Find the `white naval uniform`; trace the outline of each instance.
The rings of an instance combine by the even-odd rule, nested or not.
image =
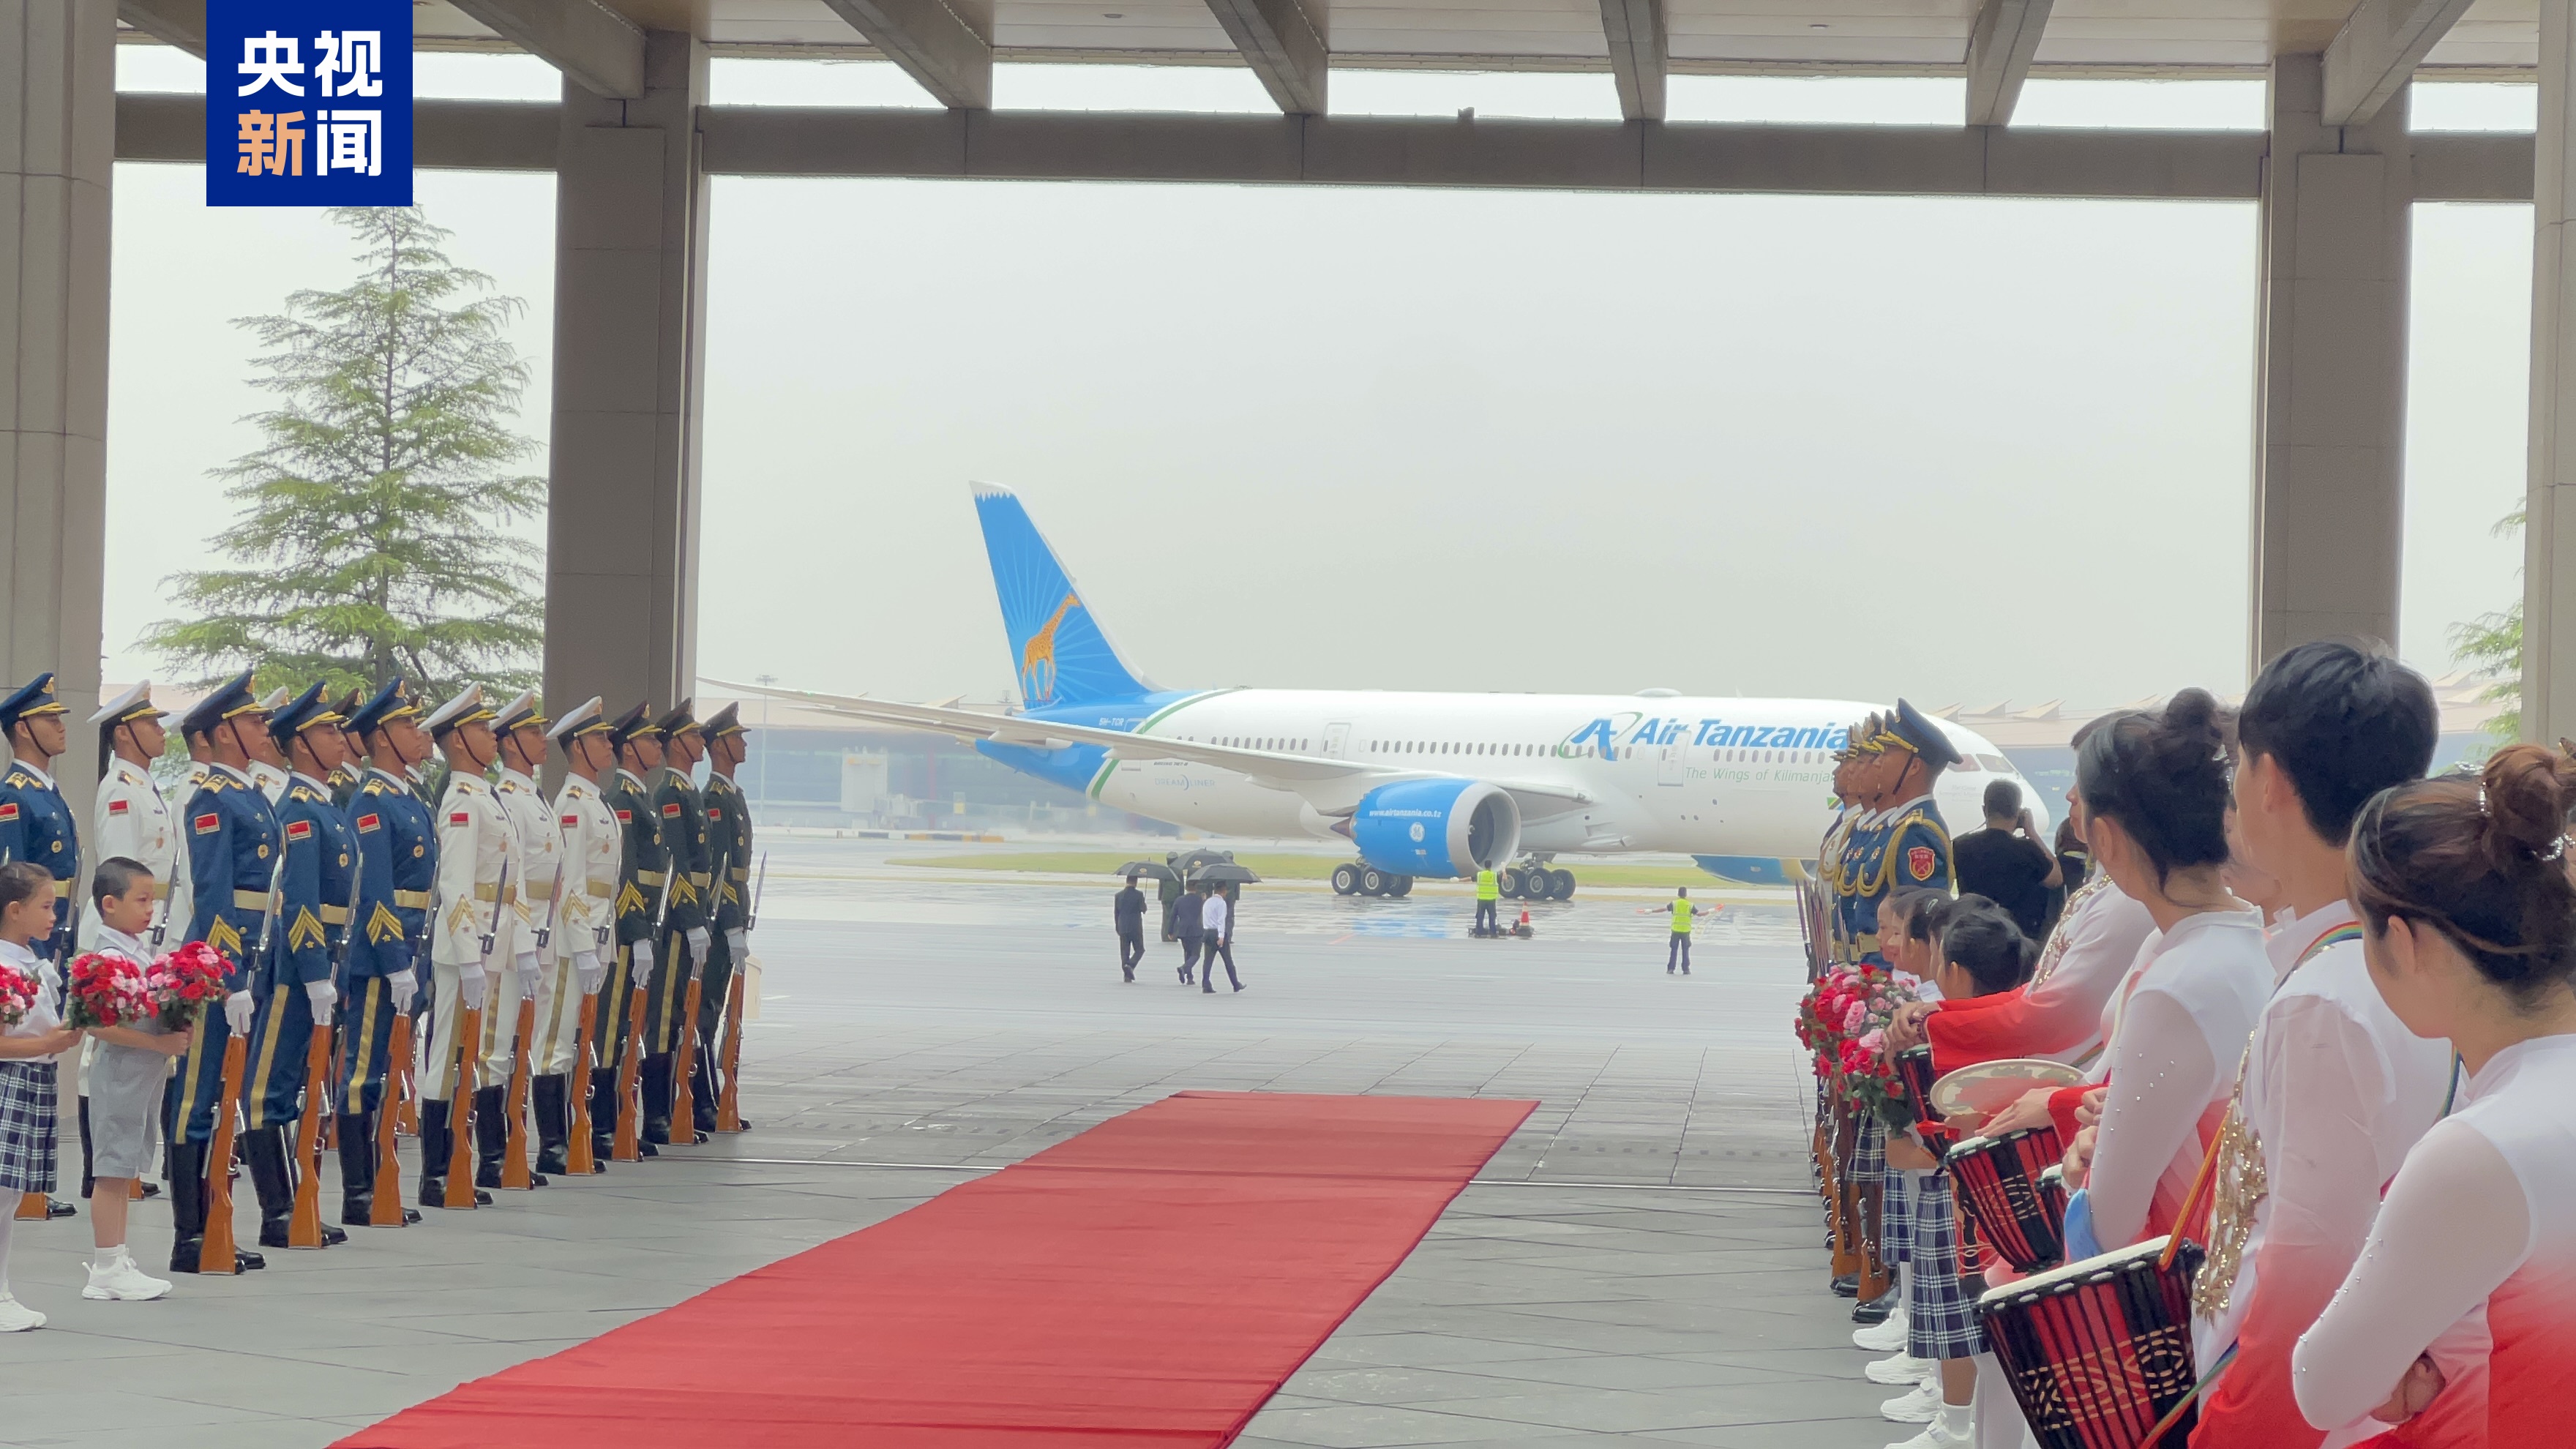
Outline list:
[[[547,980],[558,985],[551,1003],[541,1003],[539,1029],[541,1070],[549,1075],[588,1070],[591,1064],[577,1061],[579,1011],[577,958],[597,956],[613,927],[614,898],[619,884],[623,835],[597,785],[578,775],[568,775],[551,812],[562,844],[565,869],[556,925],[550,942]],[[617,1025],[594,1012],[594,1038]]]
[[[164,939],[172,948],[188,929],[193,907],[193,885],[183,836],[175,826],[175,811],[148,770],[113,756],[94,796],[92,822],[75,899],[87,904],[91,877],[98,863],[117,856],[136,861],[154,872],[157,921],[165,926]],[[96,910],[83,912],[75,949],[81,953],[98,949],[101,928]],[[86,1097],[90,1064],[99,1046],[96,1037],[85,1037],[79,1060],[79,1090]],[[148,931],[141,945],[152,945]]]
[[[494,794],[509,824],[513,880],[523,883],[512,910],[504,913],[504,924],[492,955],[495,963],[509,962],[510,969],[493,994],[503,1007],[486,1015],[483,1086],[507,1086],[515,1069],[522,979],[516,968],[519,956],[537,952],[537,932],[546,925],[562,850],[549,805],[534,779],[504,767]],[[541,1032],[553,990],[553,963],[541,959],[537,975],[536,1018]],[[531,1060],[532,1076],[541,1069]]]
[[[485,977],[485,1014],[488,1021],[500,1008],[499,982],[490,978],[511,972],[503,904],[503,866],[516,852],[507,820],[490,785],[480,777],[452,773],[439,805],[436,823],[439,854],[432,927],[433,1031],[419,1086],[424,1100],[453,1100],[461,1012],[460,983],[476,976]],[[486,933],[496,933],[488,964],[480,944]],[[517,884],[514,873],[507,890],[514,898]]]

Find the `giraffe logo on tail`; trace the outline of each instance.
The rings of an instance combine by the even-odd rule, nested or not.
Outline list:
[[[1031,706],[1052,702],[1056,681],[1056,630],[1071,610],[1081,605],[1078,597],[1069,591],[1051,616],[1029,639],[1022,650],[1019,680],[1025,702]]]

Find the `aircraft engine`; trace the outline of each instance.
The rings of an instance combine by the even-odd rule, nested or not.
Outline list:
[[[1480,781],[1420,778],[1378,786],[1363,797],[1350,820],[1348,832],[1364,862],[1395,875],[1440,878],[1472,875],[1480,866],[1501,867],[1519,854],[1520,819],[1516,802],[1507,792]]]

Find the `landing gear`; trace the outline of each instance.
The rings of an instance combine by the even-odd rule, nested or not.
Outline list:
[[[1507,898],[1536,901],[1572,899],[1577,883],[1571,871],[1560,868],[1551,868],[1543,861],[1534,860],[1522,866],[1508,867],[1498,872],[1497,883],[1502,894]]]
[[[1414,877],[1381,871],[1364,863],[1346,864],[1335,867],[1330,880],[1336,895],[1378,898],[1402,898],[1408,895],[1414,884]]]

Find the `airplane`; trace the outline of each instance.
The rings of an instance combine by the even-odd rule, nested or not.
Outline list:
[[[1820,699],[1694,698],[1661,688],[1624,696],[1230,688],[1167,690],[1148,682],[1115,646],[1018,497],[999,485],[972,485],[1023,706],[1004,714],[775,688],[758,691],[873,724],[950,735],[1000,763],[1120,809],[1214,835],[1347,840],[1356,858],[1332,872],[1340,895],[1403,897],[1418,878],[1463,878],[1490,867],[1513,899],[1569,899],[1577,882],[1558,854],[1688,853],[1713,876],[1754,885],[1802,880],[1829,821],[1832,757],[1853,724],[1882,706]],[[2037,819],[2046,806],[1999,749],[1973,731],[1935,719],[1964,759],[1938,782],[1935,800],[1955,829],[1978,823],[1986,784],[2014,780]]]

